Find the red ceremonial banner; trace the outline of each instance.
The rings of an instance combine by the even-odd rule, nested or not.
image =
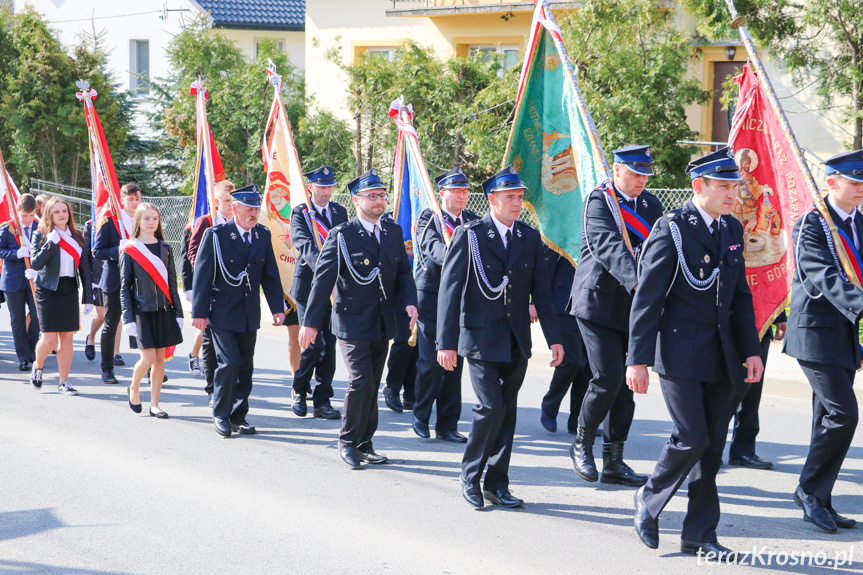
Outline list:
[[[742,177],[733,214],[744,227],[744,253],[748,283],[752,292],[757,330],[761,338],[788,303],[794,264],[791,241],[792,229],[796,220],[814,204],[802,171],[793,156],[791,146],[781,129],[778,117],[768,101],[754,71],[747,64],[740,75],[734,79],[740,88],[738,104],[732,121],[729,145],[733,152]]]

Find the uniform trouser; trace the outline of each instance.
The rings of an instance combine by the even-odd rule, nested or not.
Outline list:
[[[254,368],[254,354],[257,334],[257,330],[246,332],[236,332],[209,326],[214,345],[218,364],[214,379],[214,398],[213,417],[223,420],[228,420],[235,425],[244,422],[249,409],[249,398],[252,388],[252,379]]]
[[[681,538],[690,541],[704,543],[716,541],[716,529],[721,515],[716,480],[716,476],[720,467],[730,419],[735,405],[735,387],[730,381],[704,382],[688,379],[660,376],[661,389],[674,426],[671,436],[663,448],[653,472],[644,488],[644,501],[651,516],[657,518],[688,475],[688,510],[683,522]]]
[[[544,414],[553,419],[557,417],[564,397],[571,387],[570,400],[570,415],[568,419],[568,430],[574,432],[577,427],[581,406],[591,378],[591,374],[586,357],[586,353],[576,318],[568,314],[557,314],[564,348],[564,357],[560,365],[555,367],[548,391],[543,398],[541,406]]]
[[[120,290],[110,292],[103,291],[103,300],[105,308],[105,317],[100,339],[101,359],[101,367],[102,371],[113,371],[114,367],[114,359],[115,340],[116,334],[122,319],[122,313],[120,297]]]
[[[826,504],[831,505],[832,490],[853,438],[858,421],[858,405],[853,389],[855,371],[834,366],[797,360],[813,389],[813,422],[810,449],[802,470],[799,484],[805,493],[816,496]]]
[[[408,344],[409,332],[407,337],[398,336],[394,339],[390,350],[387,366],[386,384],[397,396],[404,388],[404,399],[411,402],[415,401],[415,383],[417,378],[418,368],[417,364],[418,358],[418,348]]]
[[[205,392],[211,395],[214,391],[214,383],[215,373],[218,366],[218,362],[216,356],[216,351],[209,325],[202,333],[202,356],[204,369],[204,373],[206,380]]]
[[[424,358],[436,358],[436,320],[420,318],[418,321],[418,342],[419,358],[417,364],[416,401],[413,411],[413,416],[425,424],[429,423],[433,404],[437,401],[437,416],[435,428],[437,432],[455,432],[461,412],[461,382],[464,359],[458,356],[456,367],[453,371],[447,371],[434,360]]]
[[[578,317],[578,324],[585,346],[592,375],[589,386],[581,406],[578,425],[590,431],[596,431],[605,419],[604,434],[606,442],[626,441],[633,420],[635,407],[633,393],[625,384],[625,361],[628,344],[628,334]]]
[[[734,422],[732,440],[729,450],[729,457],[735,459],[756,454],[756,437],[760,430],[759,419],[759,408],[762,394],[764,377],[764,372],[760,380],[747,386],[739,386],[742,396],[738,393],[738,405],[734,417]],[[761,342],[762,347],[761,358],[766,371],[767,360],[772,339],[772,335],[765,335]]]
[[[342,446],[352,446],[362,451],[373,451],[372,438],[378,425],[378,412],[377,397],[387,354],[388,340],[370,341],[338,339],[339,344],[348,373],[349,381],[345,395],[340,442]]]
[[[307,394],[311,389],[311,380],[314,374],[317,383],[313,393],[313,403],[315,408],[330,405],[330,400],[334,395],[332,384],[336,369],[335,349],[336,345],[336,337],[329,331],[329,327],[318,331],[315,342],[306,349],[302,351],[299,368],[294,377],[292,384],[293,391],[299,394]],[[303,324],[307,301],[296,300],[299,325]],[[324,325],[330,326],[331,307],[325,318]]]
[[[35,348],[39,338],[40,330],[34,298],[29,282],[24,281],[25,285],[21,290],[4,292],[9,312],[15,349],[19,362],[25,361],[30,362],[35,361]],[[26,324],[26,314],[25,305],[31,317],[29,329]]]
[[[473,422],[462,461],[462,477],[467,482],[478,486],[487,463],[483,488],[489,491],[508,489],[509,483],[508,472],[517,417],[517,397],[526,372],[528,360],[515,352],[510,362],[495,362],[467,359],[471,381],[479,402],[474,408]]]

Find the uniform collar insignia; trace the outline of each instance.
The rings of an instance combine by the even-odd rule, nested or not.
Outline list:
[[[233,232],[230,233],[230,237],[232,240],[236,240],[238,236]]]
[[[259,239],[259,233],[256,228],[255,233],[255,239]]]
[[[642,204],[644,208],[648,207],[648,204],[645,198],[642,198]]]
[[[697,225],[698,219],[696,215],[694,214],[690,214],[688,218],[689,225],[693,226],[693,227]]]
[[[517,237],[521,238],[522,237],[522,233],[520,228],[518,228],[517,227],[516,232]]]
[[[720,222],[722,227],[724,228],[728,225],[727,224],[725,220],[725,219],[720,217]]]
[[[487,236],[491,239],[492,239],[497,236],[496,235],[494,229],[492,229],[490,228],[487,232]]]

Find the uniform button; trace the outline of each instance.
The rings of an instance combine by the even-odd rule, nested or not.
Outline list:
[[[381,266],[383,264],[380,262],[378,262],[378,266]]]
[[[719,283],[720,287],[724,286],[724,283],[722,282]]]
[[[508,311],[507,313],[507,317],[510,317],[510,313]]]
[[[677,333],[678,330],[676,328],[672,330],[674,331],[672,332]]]
[[[512,275],[512,271],[510,270],[508,273],[509,277],[510,276]]]
[[[722,307],[722,303],[720,301],[719,306],[720,307]]]

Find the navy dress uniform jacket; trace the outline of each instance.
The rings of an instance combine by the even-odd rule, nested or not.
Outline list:
[[[296,300],[306,301],[309,297],[320,251],[312,231],[306,218],[306,209],[315,210],[304,205],[299,205],[292,210],[290,218],[290,233],[293,244],[299,252],[296,270],[291,290],[290,296]],[[347,209],[335,202],[329,202],[329,212],[331,220],[331,229],[349,220]]]
[[[13,231],[12,224],[7,222],[0,226],[0,257],[3,261],[2,270],[0,277],[0,291],[7,292],[13,292],[21,290],[25,286],[29,289],[24,273],[25,269],[24,259],[18,259],[17,252],[21,245]],[[34,221],[31,225],[31,239],[35,235],[37,227]]]
[[[627,332],[633,291],[638,282],[636,260],[626,247],[621,233],[607,202],[606,184],[594,188],[585,201],[581,254],[575,274],[573,289],[573,314],[580,319],[587,320],[618,331]],[[663,209],[660,200],[644,190],[636,199],[638,215],[652,225],[663,215]],[[633,233],[628,234],[634,249],[640,246],[640,241]],[[620,203],[624,198],[615,190],[616,199]]]
[[[103,220],[96,234],[96,238],[93,247],[93,254],[97,260],[101,260],[103,268],[99,283],[99,287],[105,292],[113,292],[119,289],[121,283],[119,265],[120,245],[121,237],[112,216],[106,216]]]
[[[783,352],[797,359],[854,370],[860,366],[861,356],[858,340],[858,324],[863,311],[863,292],[841,277],[828,246],[827,240],[820,221],[821,217],[816,211],[810,211],[801,216],[794,225],[792,237],[794,248],[798,257],[792,283],[792,299]],[[863,242],[863,218],[858,212],[853,219],[859,241]],[[839,223],[839,218],[828,202],[828,208],[835,223]]]
[[[247,332],[259,330],[260,324],[260,292],[262,288],[272,314],[284,312],[284,300],[279,272],[272,246],[270,230],[258,223],[251,230],[252,245],[247,249],[232,218],[228,222],[207,229],[196,257],[193,284],[192,318],[208,318],[210,326],[233,332]],[[214,237],[218,237],[223,263],[228,272],[235,277],[244,270],[248,270],[248,275],[237,288],[229,285],[219,267],[214,248]]]
[[[511,250],[506,249],[490,214],[482,218],[459,227],[454,234],[443,267],[438,301],[437,350],[456,350],[462,357],[491,362],[510,362],[512,358],[512,338],[505,335],[509,333],[514,337],[524,358],[530,358],[532,348],[528,307],[531,295],[548,345],[561,343],[557,321],[551,295],[550,275],[545,259],[545,248],[538,231],[523,222],[514,221]],[[504,277],[510,277],[505,294],[491,302],[480,292],[471,261],[473,257],[469,246],[468,231],[475,233],[485,273],[490,284],[495,287],[501,284]]]
[[[397,337],[397,314],[403,314],[406,306],[416,304],[416,289],[404,244],[401,226],[387,218],[380,218],[381,232],[380,247],[366,231],[359,219],[355,217],[348,222],[332,228],[319,256],[304,318],[303,325],[321,330],[326,328],[325,322],[329,309],[329,297],[335,288],[332,312],[332,332],[338,339],[369,341],[389,340]],[[366,277],[376,267],[380,267],[380,277],[365,285],[358,283],[350,273],[339,246],[339,236],[344,238],[351,264],[358,274]]]
[[[722,216],[716,241],[691,199],[682,209],[673,210],[655,224],[641,255],[640,282],[632,304],[627,365],[651,365],[658,374],[673,378],[683,378],[698,381],[719,381],[728,378],[736,385],[744,385],[745,374],[743,364],[748,357],[761,355],[761,347],[755,323],[751,292],[746,282],[742,225],[732,216]],[[716,265],[720,266],[719,276],[709,289],[699,291],[690,286],[679,266],[669,224],[673,221],[680,231],[684,260],[697,280],[709,278]]]

